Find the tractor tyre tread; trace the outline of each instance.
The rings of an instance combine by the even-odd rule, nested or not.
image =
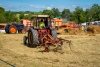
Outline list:
[[[32,28],[31,27],[29,31],[28,32],[28,33],[31,32],[32,33],[31,37],[32,35],[32,41],[30,45],[29,40],[28,38],[28,43],[30,47],[34,47],[38,46],[39,43],[38,38],[38,34],[37,30],[36,30]]]
[[[27,42],[27,37],[25,36],[23,37],[24,45],[28,44],[27,43],[26,40]]]

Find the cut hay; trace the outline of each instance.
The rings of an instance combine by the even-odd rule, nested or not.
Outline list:
[[[78,28],[64,28],[60,29],[56,32],[62,35],[68,34],[71,35],[81,35],[86,34],[86,32]]]
[[[87,34],[91,35],[100,34],[100,26],[88,26],[87,29],[87,31],[85,31],[79,28],[62,28],[58,30],[57,31],[58,34],[63,35],[87,35]]]
[[[88,33],[99,34],[100,32],[100,26],[89,26],[88,25],[87,30]]]

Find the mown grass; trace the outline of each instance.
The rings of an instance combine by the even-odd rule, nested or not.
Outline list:
[[[56,53],[52,51],[48,52],[45,52],[43,53],[39,51],[44,50],[44,48],[36,49],[38,48],[32,48],[28,47],[23,44],[23,36],[28,34],[10,34],[0,33],[0,58],[16,66],[17,67],[100,67],[100,41],[99,43],[100,39],[100,34],[94,36],[84,35],[85,36],[78,35],[58,35],[58,37],[62,37],[63,39],[67,39],[72,41],[73,46],[72,50],[72,52],[69,48],[68,44],[64,43],[63,48],[63,50],[64,54],[61,54],[56,52]],[[0,66],[3,67],[8,67],[10,66],[6,64],[1,61],[0,62]]]

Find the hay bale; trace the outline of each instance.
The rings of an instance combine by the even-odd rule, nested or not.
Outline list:
[[[57,31],[57,32],[62,35],[68,34],[71,35],[82,35],[86,33],[78,28],[62,28]]]
[[[89,26],[88,25],[87,30],[88,33],[99,34],[100,32],[100,26]]]
[[[65,35],[66,33],[65,29],[64,31],[65,28],[62,28],[58,30],[57,31],[58,34]]]

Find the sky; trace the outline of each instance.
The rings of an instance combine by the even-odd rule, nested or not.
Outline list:
[[[45,9],[51,10],[53,8],[58,8],[60,12],[61,11],[64,9],[70,9],[70,11],[74,11],[77,6],[79,6],[84,9],[83,10],[87,9],[85,8],[90,8],[93,4],[97,4],[100,5],[100,0],[0,0],[0,7],[3,7],[6,11],[10,10],[11,11],[33,11],[37,12],[42,11]]]

